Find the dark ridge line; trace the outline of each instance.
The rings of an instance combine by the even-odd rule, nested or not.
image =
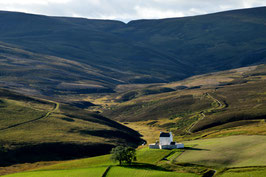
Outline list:
[[[256,7],[240,8],[224,10],[213,12],[204,13],[202,14],[190,15],[182,17],[175,17],[177,16],[162,18],[146,18],[132,19],[128,21],[119,20],[113,19],[105,19],[95,18],[79,17],[75,17],[60,15],[53,15],[37,13],[29,12],[18,11],[4,10],[0,10],[0,15],[3,14],[10,13],[35,16],[50,18],[53,18],[57,20],[64,19],[79,19],[93,21],[107,21],[121,23],[123,26],[130,25],[133,23],[137,22],[150,21],[157,21],[164,20],[181,19],[193,17],[205,16],[210,15],[214,15],[228,13],[234,13],[239,12],[242,10],[264,9],[266,8],[266,6],[254,6]]]

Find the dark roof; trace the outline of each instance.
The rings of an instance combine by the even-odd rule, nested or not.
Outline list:
[[[170,133],[166,133],[162,132],[160,133],[160,137],[170,137]]]

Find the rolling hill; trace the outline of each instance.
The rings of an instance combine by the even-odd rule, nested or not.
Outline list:
[[[153,20],[140,20],[132,21],[126,24],[118,21],[60,17],[53,17],[5,11],[0,11],[0,28],[1,54],[0,59],[1,73],[0,78],[1,84],[8,87],[29,90],[46,95],[57,95],[87,93],[112,92],[116,85],[121,84],[144,83],[159,83],[180,80],[194,75],[242,67],[265,62],[266,56],[265,42],[266,36],[266,11],[264,6],[259,8],[245,9],[191,17]],[[19,74],[20,80],[16,81]]]
[[[182,138],[191,138],[190,135],[194,138],[213,136],[218,136],[234,134],[265,134],[266,103],[265,94],[265,69],[266,65],[259,65],[218,72],[195,76],[181,81],[163,84],[142,85],[137,88],[133,86],[118,86],[117,93],[110,94],[106,96],[96,98],[89,97],[89,101],[102,106],[94,106],[89,109],[101,111],[103,115],[120,122],[124,122],[128,126],[150,136],[148,132],[141,131],[146,130],[145,126],[150,128],[151,134],[156,134],[160,131],[165,130],[170,130]]]
[[[52,101],[30,97],[8,91],[4,89],[0,89],[0,164],[1,166],[19,163],[45,161],[70,159],[87,156],[94,156],[109,153],[111,148],[120,144],[127,144],[133,146],[138,146],[142,141],[139,134],[135,131],[131,129],[97,114],[80,109],[76,107]]]
[[[186,145],[185,151],[151,151],[144,148],[138,151],[138,160],[134,167],[118,167],[109,160],[109,155],[66,162],[46,162],[59,164],[23,173],[13,174],[9,176],[64,176],[68,174],[75,176],[85,176],[89,175],[102,176],[105,171],[109,170],[107,176],[134,176],[138,174],[149,176],[197,176],[217,170],[219,176],[234,175],[251,168],[250,174],[265,175],[265,162],[263,154],[265,147],[266,119],[266,7],[259,8],[244,9],[191,17],[132,21],[126,24],[118,21],[45,16],[14,12],[0,11],[0,162],[1,166],[22,163],[8,167],[14,172],[13,168],[23,171],[39,165],[33,163],[41,161],[54,161],[106,154],[113,147],[119,144],[127,144],[135,147],[143,142],[140,132],[148,143],[155,142],[158,132],[167,130],[174,132],[176,141],[185,141]],[[229,149],[224,156],[223,149]],[[0,174],[7,174],[1,169],[0,167]],[[208,155],[216,156],[210,159]],[[248,145],[254,143],[254,147]]]

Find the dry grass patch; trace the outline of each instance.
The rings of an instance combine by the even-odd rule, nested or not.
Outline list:
[[[161,128],[160,128],[157,126],[148,126],[147,124],[153,121],[142,121],[140,122],[132,122],[124,123],[124,125],[128,126],[128,127],[137,131],[142,135],[142,139],[146,140],[147,141],[147,145],[146,146],[151,143],[155,143],[158,139],[159,137],[160,131],[165,131],[165,129]]]

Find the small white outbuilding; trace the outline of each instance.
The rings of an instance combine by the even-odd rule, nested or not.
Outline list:
[[[163,132],[160,132],[159,142],[153,143],[155,144],[150,144],[149,147],[151,149],[175,149],[184,148],[184,144],[182,143],[177,143],[173,141],[173,137],[172,132],[167,133]]]

